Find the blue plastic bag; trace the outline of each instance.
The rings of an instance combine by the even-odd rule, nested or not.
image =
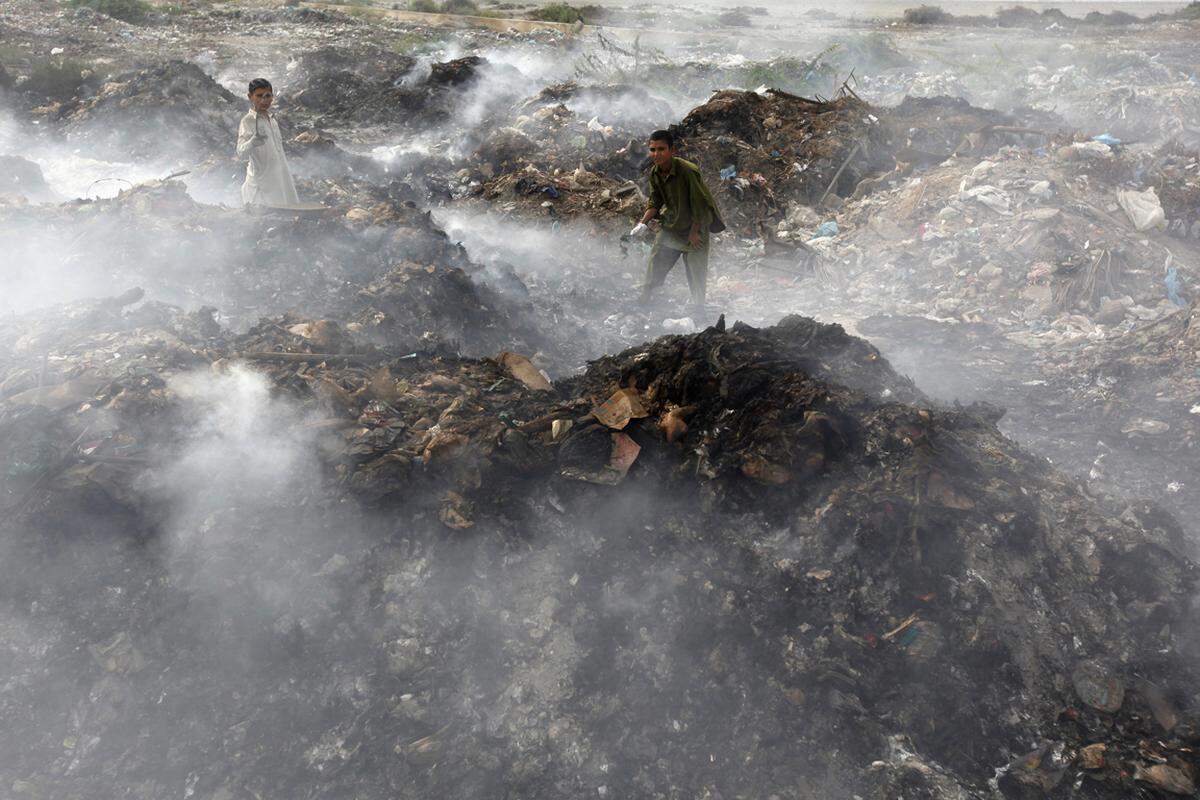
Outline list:
[[[830,220],[822,223],[817,229],[813,238],[831,237],[835,236],[840,232],[836,220]]]
[[[1164,279],[1164,283],[1166,287],[1168,299],[1175,305],[1179,307],[1183,307],[1187,306],[1187,302],[1183,299],[1179,293],[1183,286],[1176,267],[1170,266],[1167,270]]]

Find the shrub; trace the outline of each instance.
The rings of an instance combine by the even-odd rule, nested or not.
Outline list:
[[[443,0],[440,4],[435,0],[409,0],[408,9],[412,11],[426,13],[438,13],[468,15],[478,15],[479,11],[477,4],[472,0]]]
[[[537,9],[530,13],[530,18],[541,21],[572,24],[582,20],[583,16],[580,10],[566,3],[554,3]]]
[[[953,18],[939,6],[923,5],[919,7],[906,9],[903,13],[903,21],[909,24],[924,25],[946,24]]]
[[[70,100],[76,95],[85,81],[84,71],[89,68],[81,62],[68,59],[55,59],[38,63],[33,66],[26,82],[21,85],[20,90],[36,97],[62,101]]]
[[[1000,27],[1033,27],[1039,24],[1040,20],[1039,13],[1027,7],[1018,5],[1010,8],[1002,8],[995,12],[997,23]]]
[[[716,19],[721,25],[729,27],[751,27],[753,23],[749,15],[744,11],[740,9],[736,9],[722,12]]]
[[[144,0],[68,0],[68,5],[76,8],[85,7],[119,20],[134,24],[138,24],[147,21],[152,11],[152,6]]]

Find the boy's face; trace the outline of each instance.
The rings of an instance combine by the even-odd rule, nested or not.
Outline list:
[[[664,141],[651,139],[648,143],[649,155],[653,163],[661,169],[666,169],[670,164],[671,160],[674,155],[674,149]]]
[[[259,88],[248,95],[253,109],[259,113],[267,113],[273,101],[273,90],[270,88]]]

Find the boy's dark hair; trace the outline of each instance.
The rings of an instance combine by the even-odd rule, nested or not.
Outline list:
[[[666,143],[669,148],[674,149],[676,142],[674,135],[670,132],[666,130],[657,130],[652,132],[649,138],[650,141],[658,141]]]
[[[259,89],[269,89],[274,90],[271,84],[266,78],[256,78],[249,82],[248,94],[252,94]]]

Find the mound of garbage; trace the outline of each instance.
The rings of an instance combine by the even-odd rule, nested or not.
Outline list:
[[[323,50],[301,61],[300,75],[286,105],[316,126],[336,130],[358,125],[398,125],[409,131],[447,123],[468,103],[463,96],[486,80],[488,91],[475,99],[480,106],[502,108],[519,99],[520,72],[507,65],[492,63],[479,56],[467,56],[449,61],[431,63],[427,75],[415,75],[416,61],[412,59],[377,59],[362,66],[356,63],[343,64],[336,57],[322,57]],[[319,69],[325,63],[337,65],[334,69]]]
[[[1035,120],[1056,131],[1058,121],[1032,112],[1020,117],[977,108],[957,98],[910,98],[892,108],[873,107],[845,87],[834,101],[808,99],[772,89],[753,92],[722,90],[669,129],[679,138],[681,156],[698,163],[727,221],[738,234],[778,244],[775,227],[797,228],[796,207],[837,208],[846,197],[866,194],[895,177],[934,166],[955,155],[988,153],[1032,135],[1042,141],[1049,134],[1028,126]],[[461,170],[443,194],[453,200],[480,197],[507,212],[517,211],[567,219],[585,218],[601,228],[634,216],[645,201],[645,131],[612,131],[587,123],[562,106],[545,105],[531,117],[522,115],[517,126],[493,130],[476,152],[477,168]],[[574,135],[574,144],[562,143]]]
[[[774,90],[762,93],[727,90],[716,93],[708,103],[693,110],[682,122],[669,128],[681,138],[681,155],[700,165],[728,221],[746,233],[755,234],[757,224],[780,207],[778,197],[799,197],[804,202],[817,202],[835,173],[850,186],[873,169],[890,169],[894,163],[881,147],[865,149],[852,170],[840,170],[847,155],[859,156],[859,136],[878,139],[882,129],[872,125],[867,105],[848,95],[830,103],[805,99]],[[571,217],[583,212],[627,216],[645,201],[644,190],[629,179],[644,179],[646,131],[641,131],[600,157],[585,160],[569,173],[560,166],[539,164],[532,155],[524,160],[511,159],[506,172],[482,185],[481,192],[488,198],[529,198],[558,216]],[[602,133],[593,137],[603,143]],[[552,116],[555,108],[544,109]]]
[[[93,157],[121,160],[183,159],[186,164],[213,154],[227,155],[232,149],[239,119],[245,112],[245,103],[217,83],[194,63],[174,59],[148,68],[122,74],[106,83],[95,93],[78,97],[62,106],[58,113],[63,134],[69,143],[86,147]]]
[[[343,178],[302,184],[304,192],[326,204],[325,213],[300,219],[281,212],[257,215],[193,201],[180,181],[156,181],[138,185],[112,199],[54,205],[0,207],[0,231],[19,244],[5,279],[37,286],[59,282],[82,294],[102,294],[112,285],[141,286],[150,296],[191,308],[204,305],[220,308],[225,323],[243,327],[263,317],[289,311],[317,318],[359,319],[369,340],[408,351],[446,351],[482,355],[507,342],[518,342],[531,353],[541,351],[558,370],[578,363],[579,341],[551,342],[542,331],[545,322],[526,304],[516,275],[488,275],[411,201],[412,188],[403,183],[377,184]],[[74,232],[69,239],[56,239],[52,232],[67,228]],[[37,299],[13,296],[8,299],[19,307]]]
[[[838,235],[810,244],[828,257],[850,266],[847,292],[870,303],[884,285],[888,298],[906,312],[1027,327],[1023,342],[1033,345],[1061,338],[1096,338],[1110,325],[1126,331],[1136,323],[1154,320],[1185,304],[1193,294],[1200,253],[1193,235],[1195,177],[1186,178],[1196,157],[1143,149],[1131,151],[1110,136],[1087,141],[1058,140],[1042,150],[1002,148],[986,158],[957,157],[919,176],[889,175],[892,186],[848,203],[837,213]],[[1172,204],[1168,213],[1156,189],[1159,185]],[[1169,186],[1160,176],[1181,177]]]
[[[1097,91],[1094,81],[1084,78],[1082,85],[1065,84],[1056,91],[1050,92],[1037,104],[1044,107],[1053,106],[1056,110],[1082,120],[1088,120],[1091,125],[1103,125],[1104,130],[1124,140],[1163,144],[1176,141],[1194,150],[1200,146],[1200,128],[1192,122],[1200,111],[1200,87],[1190,81],[1187,71],[1163,68],[1170,76],[1160,82],[1140,82],[1135,86],[1125,81],[1108,83]]]
[[[1084,782],[1094,798],[1194,792],[1197,726],[1181,701],[1195,681],[1194,637],[1186,616],[1196,577],[1171,520],[1142,505],[1111,508],[997,434],[991,408],[933,408],[866,343],[799,316],[765,329],[720,324],[692,336],[670,336],[594,362],[583,375],[555,384],[513,351],[481,361],[361,346],[349,325],[289,317],[236,336],[155,304],[121,312],[122,299],[55,316],[61,326],[50,359],[67,368],[0,402],[6,536],[3,589],[6,659],[18,692],[4,697],[4,779],[28,792],[59,796],[190,787],[197,796],[375,794],[392,791],[461,796],[513,791],[527,797],[613,795],[965,797],[997,784],[1004,797],[1032,797]],[[5,329],[3,384],[39,359],[15,345]],[[74,514],[86,515],[70,542],[53,534]],[[48,566],[39,576],[11,567],[32,557]]]
[[[290,92],[293,87],[302,87],[307,81],[319,79],[326,74],[348,72],[372,80],[384,80],[397,81],[402,79],[416,66],[416,59],[412,56],[363,42],[351,41],[304,52],[288,65],[286,77],[282,83]]]

